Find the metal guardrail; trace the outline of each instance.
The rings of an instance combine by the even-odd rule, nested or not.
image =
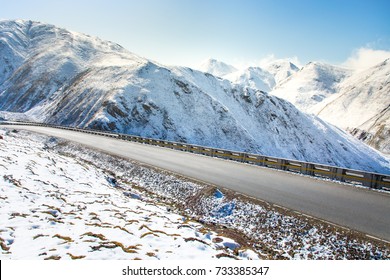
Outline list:
[[[131,135],[108,132],[98,130],[72,127],[31,122],[0,122],[0,124],[24,125],[41,126],[76,131],[119,139],[129,141],[168,148],[207,156],[225,159],[250,164],[307,175],[315,177],[327,178],[333,180],[341,182],[345,182],[362,185],[370,188],[390,191],[390,175],[369,172],[319,164],[294,160],[240,152],[201,146],[184,143],[161,140]]]

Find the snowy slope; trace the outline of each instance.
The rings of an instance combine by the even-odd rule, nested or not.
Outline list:
[[[389,106],[381,112],[370,119],[363,124],[356,128],[350,129],[350,133],[359,139],[378,150],[386,154],[390,154],[390,106]]]
[[[28,43],[27,34],[29,26],[28,24],[18,24],[18,22],[10,22],[6,21],[4,22],[0,22],[0,53],[2,54],[0,57],[0,85],[9,78],[16,69],[23,63],[25,58],[27,54],[27,45]]]
[[[0,128],[0,173],[0,215],[2,223],[0,227],[1,259],[99,259],[141,259],[145,260],[168,259],[214,259],[223,256],[240,259],[258,259],[258,255],[250,249],[242,248],[238,254],[233,253],[234,249],[239,249],[240,245],[231,239],[220,235],[201,224],[190,220],[184,216],[172,213],[169,208],[138,192],[134,185],[126,185],[118,182],[105,170],[72,157],[59,154],[47,147],[55,145],[56,140],[38,136],[27,136],[20,133],[7,133]],[[160,184],[156,179],[155,184]]]
[[[358,138],[375,148],[385,153],[389,153],[390,147],[390,143],[388,139],[390,125],[387,116],[387,111],[390,104],[390,99],[389,95],[390,87],[390,62],[387,60],[363,72],[356,72],[320,63],[311,63],[302,68],[300,71],[292,75],[274,89],[271,94],[285,99],[291,102],[301,110],[305,112],[312,113],[340,128],[350,132]]]
[[[209,73],[215,76],[220,77],[234,72],[238,70],[233,66],[217,60],[211,58],[206,60],[199,65],[198,70],[202,71],[203,72]]]
[[[371,145],[378,148],[382,151],[389,153],[390,151],[389,129],[390,125],[389,117],[390,95],[390,59],[387,60],[365,71],[357,73],[342,82],[340,86],[339,93],[335,97],[324,104],[318,112],[318,116],[342,128],[351,131],[355,129],[360,130],[359,137]],[[363,138],[362,133],[366,134]]]
[[[150,137],[263,154],[385,173],[389,173],[389,161],[368,147],[339,130],[315,117],[303,114],[288,102],[255,89],[242,86],[199,71],[181,67],[166,67],[139,57],[112,43],[88,36],[39,23],[18,21],[5,23],[19,30],[20,25],[25,26],[26,45],[19,46],[25,55],[23,62],[0,87],[0,110],[20,112],[36,120],[61,124],[98,128]],[[13,33],[0,31],[0,37],[8,38]]]
[[[305,112],[316,114],[321,118],[347,131],[366,143],[384,153],[389,153],[390,149],[389,133],[388,108],[390,104],[389,89],[389,79],[390,71],[389,60],[387,60],[363,72],[356,72],[327,65],[316,63],[312,63],[306,66],[299,72],[291,76],[274,89],[271,94],[284,98],[292,103]]]
[[[0,42],[11,42],[3,55],[8,62],[7,71],[4,82],[0,83],[1,110],[23,112],[32,108],[41,102],[54,97],[55,93],[62,90],[71,83],[77,82],[78,75],[90,68],[95,66],[104,67],[125,63],[134,65],[143,60],[125,50],[118,45],[85,35],[58,28],[51,25],[28,21],[0,21]],[[12,51],[16,55],[7,56]]]
[[[271,93],[271,94],[282,98],[294,104],[299,109],[305,112],[312,113],[317,104],[337,93],[340,82],[351,74],[349,70],[326,64],[317,62],[311,62],[303,67],[301,70],[293,74],[279,84]]]

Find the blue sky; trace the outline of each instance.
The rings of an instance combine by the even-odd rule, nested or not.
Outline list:
[[[382,0],[233,0],[93,0],[33,0],[0,0],[0,19],[30,19],[49,23],[116,42],[135,53],[162,63],[194,66],[210,56],[234,64],[253,64],[265,58],[288,58],[297,57],[302,64],[311,61],[324,61],[335,64],[340,64],[353,57],[358,58],[362,49],[371,50],[382,50],[385,55],[390,51],[390,0]]]

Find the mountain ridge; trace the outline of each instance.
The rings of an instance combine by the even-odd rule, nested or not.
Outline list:
[[[7,70],[11,74],[0,86],[0,110],[8,111],[2,115],[12,116],[11,112],[44,122],[101,129],[149,137],[262,154],[384,173],[390,173],[390,164],[389,160],[365,145],[318,118],[301,113],[290,103],[259,90],[250,87],[232,83],[227,80],[199,71],[184,67],[165,66],[138,56],[111,42],[103,41],[97,38],[39,23],[32,22],[28,35],[32,39],[26,56],[20,65],[16,58]],[[0,23],[0,42],[6,42],[11,35],[9,31],[4,32]],[[8,50],[2,43],[0,51]]]
[[[338,92],[338,87],[339,83],[350,75],[351,75],[351,71],[340,67],[318,62],[310,62],[276,86],[272,91],[271,94],[285,99],[291,102],[301,110],[308,113],[313,113],[315,106]]]

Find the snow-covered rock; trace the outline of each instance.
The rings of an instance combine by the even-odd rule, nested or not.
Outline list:
[[[0,37],[3,42],[10,41],[15,33],[23,33],[23,44],[16,44],[21,55],[19,59],[12,60],[8,78],[0,84],[0,110],[20,113],[33,119],[45,122],[102,129],[150,137],[263,154],[385,173],[389,173],[389,160],[347,134],[313,116],[309,116],[297,110],[291,103],[253,88],[231,83],[227,80],[206,73],[183,67],[167,67],[132,54],[116,44],[78,33],[68,31],[51,25],[28,21],[2,21],[0,25]]]

